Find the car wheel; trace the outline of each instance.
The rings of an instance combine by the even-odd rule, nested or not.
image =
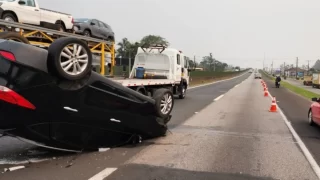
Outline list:
[[[313,115],[312,116],[312,111],[310,108],[308,116],[308,122],[310,126],[316,125],[315,124],[312,117]]]
[[[154,92],[153,97],[153,98],[156,102],[155,103],[156,112],[158,116],[163,118],[167,118],[169,117],[174,105],[174,98],[173,94],[170,90],[166,89],[158,89]]]
[[[61,78],[68,80],[79,80],[83,78],[91,72],[92,60],[92,54],[88,46],[82,40],[74,38],[67,37],[63,37],[58,39],[51,44],[48,49],[48,69],[53,71],[57,75]]]
[[[186,86],[184,85],[182,85],[180,91],[179,99],[180,97],[180,99],[184,99],[186,96]]]
[[[88,30],[84,30],[83,35],[89,37],[91,37],[91,32]]]
[[[6,21],[14,22],[18,22],[17,18],[11,13],[6,13],[2,16],[2,20],[3,19]]]

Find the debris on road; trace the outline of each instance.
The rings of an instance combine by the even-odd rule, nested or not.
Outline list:
[[[14,167],[8,168],[4,168],[4,172],[11,171],[15,171],[16,170],[25,168],[25,166],[16,166]]]
[[[99,148],[99,152],[104,152],[110,150],[110,148]]]

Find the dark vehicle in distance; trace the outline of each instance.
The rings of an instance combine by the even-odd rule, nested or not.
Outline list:
[[[171,112],[174,104],[173,93],[167,89],[158,89],[153,93],[152,98],[141,94],[92,71],[92,55],[88,46],[82,40],[66,37],[55,40],[47,50],[23,43],[0,39],[0,134],[16,137],[24,141],[37,145],[50,148],[71,151],[80,151],[84,149],[96,149],[100,147],[111,147],[140,142],[141,140],[165,135],[167,131],[167,124],[171,117]]]
[[[115,41],[114,33],[111,27],[107,24],[99,20],[95,19],[81,18],[76,18],[78,19],[74,19],[74,30],[76,34],[80,34],[85,36],[103,39],[110,41]]]

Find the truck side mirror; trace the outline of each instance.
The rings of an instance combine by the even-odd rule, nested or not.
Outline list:
[[[25,1],[21,0],[17,2],[19,3],[17,4],[24,5],[27,3]]]
[[[184,69],[186,68],[181,68],[181,72],[184,73]]]
[[[314,102],[318,102],[318,98],[315,97],[310,99]]]

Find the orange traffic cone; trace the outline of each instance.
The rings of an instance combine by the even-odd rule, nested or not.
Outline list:
[[[277,112],[277,108],[276,101],[275,97],[273,97],[272,103],[269,111],[272,112]]]
[[[267,87],[264,87],[264,91],[267,91]]]
[[[269,95],[267,88],[266,89],[265,91],[264,89],[264,97],[268,97]]]

